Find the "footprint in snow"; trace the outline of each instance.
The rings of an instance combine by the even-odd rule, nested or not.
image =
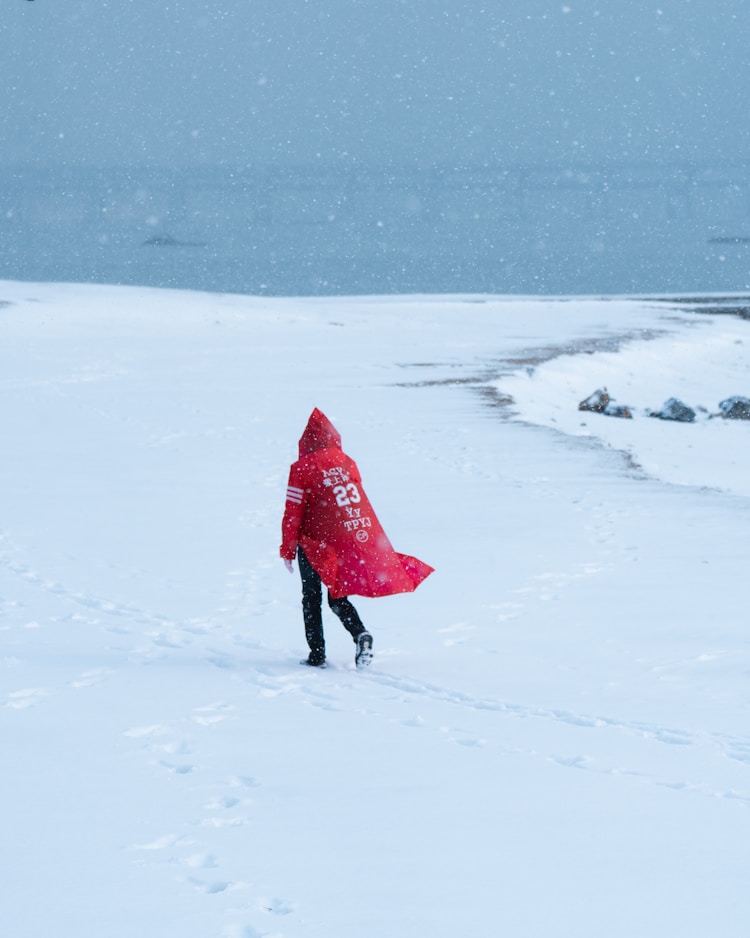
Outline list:
[[[159,764],[168,771],[173,774],[182,775],[186,775],[191,774],[194,770],[194,765],[187,763],[173,763],[161,760]]]
[[[192,869],[213,869],[218,866],[218,862],[216,858],[213,854],[203,853],[196,853],[187,857],[182,861],[184,865]]]
[[[459,622],[452,625],[438,629],[439,633],[446,635],[447,637],[441,640],[444,647],[451,647],[458,644],[462,644],[469,640],[471,632],[475,631],[475,627],[463,622]]]
[[[259,787],[259,783],[253,776],[232,776],[228,783],[230,787],[235,788],[250,789]]]
[[[240,799],[232,796],[222,796],[211,801],[206,805],[206,809],[214,811],[222,809],[230,809],[237,806],[240,802]]]
[[[259,786],[257,781],[249,776],[232,776],[227,783],[232,792],[218,794],[205,805],[206,811],[215,812],[201,821],[201,826],[218,829],[245,826],[249,821],[248,817],[242,814],[231,814],[225,813],[253,803],[250,797],[243,797],[243,793]]]
[[[173,756],[182,756],[191,754],[193,750],[191,746],[187,741],[174,739],[167,742],[157,747],[162,751]]]
[[[328,712],[342,712],[344,708],[335,704],[331,700],[323,698],[319,698],[314,695],[310,694],[305,702],[307,706]]]
[[[183,837],[173,834],[165,834],[149,842],[141,844],[135,844],[130,848],[134,850],[147,852],[164,850],[178,845],[183,841]]]
[[[112,673],[110,669],[103,668],[96,669],[82,673],[79,677],[72,681],[69,686],[75,689],[96,686],[104,681],[108,674]]]
[[[211,704],[193,709],[192,721],[202,726],[211,726],[226,720],[229,714],[236,709],[234,706],[221,701]]]
[[[737,761],[750,764],[750,744],[746,745],[742,744],[735,744],[726,751],[727,756],[731,759]]]
[[[277,898],[269,899],[262,898],[257,900],[257,908],[261,911],[278,916],[282,916],[290,914],[294,911],[294,905],[282,899]]]
[[[156,628],[145,634],[152,641],[153,645],[159,648],[174,649],[178,650],[189,647],[192,643],[192,638],[185,633],[185,630],[180,627],[174,622],[160,619],[156,624]]]
[[[241,815],[229,816],[225,817],[215,816],[208,817],[201,821],[201,826],[209,828],[220,829],[243,827],[248,823],[248,817]]]
[[[446,735],[450,741],[465,747],[482,747],[486,744],[486,740],[473,736],[466,731],[452,727],[441,727],[440,732]]]
[[[232,881],[220,880],[209,882],[205,882],[192,877],[187,880],[195,887],[198,892],[208,895],[216,895],[224,892],[236,885]]]
[[[563,767],[568,768],[586,769],[590,767],[591,761],[586,755],[566,756],[554,756],[554,755],[549,758],[554,762]]]
[[[5,705],[7,708],[19,710],[26,709],[35,705],[42,699],[50,695],[49,691],[43,688],[27,688],[10,693],[7,697]]]
[[[169,728],[162,724],[153,724],[144,726],[134,727],[124,731],[123,735],[132,738],[148,738],[166,735],[170,732]]]
[[[240,924],[231,924],[226,927],[222,934],[221,938],[267,938],[268,933],[259,931],[252,926]]]
[[[189,755],[192,751],[192,747],[189,741],[175,737],[168,726],[161,724],[154,724],[144,726],[134,727],[125,731],[123,735],[130,738],[144,740],[144,749],[155,752],[162,752],[172,756],[180,756]]]
[[[451,740],[459,745],[466,747],[472,747],[481,748],[486,744],[486,740],[480,738],[468,737],[457,737]]]
[[[691,745],[694,741],[693,737],[689,734],[684,732],[659,728],[645,734],[651,736],[660,742],[672,745]]]
[[[205,635],[217,629],[216,623],[209,619],[195,618],[189,620],[181,626],[182,631],[195,635]]]
[[[422,727],[426,725],[425,719],[418,715],[417,716],[401,721],[401,724],[406,727]]]

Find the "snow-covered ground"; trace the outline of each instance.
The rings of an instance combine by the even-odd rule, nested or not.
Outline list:
[[[2,931],[9,938],[262,938],[495,938],[706,938],[746,938],[750,922],[747,884],[750,794],[747,592],[750,423],[707,419],[725,396],[750,393],[750,322],[696,313],[662,300],[462,297],[268,299],[143,289],[0,282],[0,713],[4,758],[0,784],[3,812]],[[375,637],[376,660],[367,673],[353,669],[353,644],[336,620],[326,618],[330,669],[306,670],[298,588],[277,557],[287,470],[313,405],[334,420],[395,546],[437,568],[414,595],[355,602]],[[577,411],[578,402],[603,384],[636,414],[627,421]],[[694,425],[669,424],[644,415],[673,395],[705,410]]]

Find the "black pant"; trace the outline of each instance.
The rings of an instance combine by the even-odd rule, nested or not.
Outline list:
[[[298,549],[298,560],[302,586],[302,605],[306,639],[312,656],[318,658],[325,658],[325,643],[322,619],[322,583],[319,576],[300,547]],[[359,635],[366,631],[355,608],[347,597],[335,598],[328,592],[328,604],[355,641]]]

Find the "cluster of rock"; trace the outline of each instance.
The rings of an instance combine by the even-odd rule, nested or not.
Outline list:
[[[739,396],[734,396],[719,403],[720,414],[723,418],[727,419],[750,420],[750,399]]]
[[[617,405],[608,393],[606,388],[602,388],[597,390],[579,404],[578,409],[582,411],[589,411],[627,419],[632,419],[632,413],[631,409],[623,405]]]
[[[633,411],[631,407],[616,404],[605,387],[595,391],[579,404],[578,410],[592,412],[620,418],[632,419]],[[694,422],[698,412],[677,398],[669,398],[660,409],[647,411],[648,416],[664,420],[682,422]],[[708,415],[734,420],[750,420],[750,397],[734,396],[720,402],[718,413]]]
[[[676,398],[669,398],[658,411],[648,411],[648,416],[664,420],[689,423],[695,421],[697,414],[695,410],[683,402]]]

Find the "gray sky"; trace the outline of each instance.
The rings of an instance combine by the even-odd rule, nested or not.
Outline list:
[[[284,163],[418,163],[594,161],[625,160],[750,159],[750,0],[164,0],[2,0],[0,78],[4,91],[0,108],[0,165],[145,163],[153,165]]]

